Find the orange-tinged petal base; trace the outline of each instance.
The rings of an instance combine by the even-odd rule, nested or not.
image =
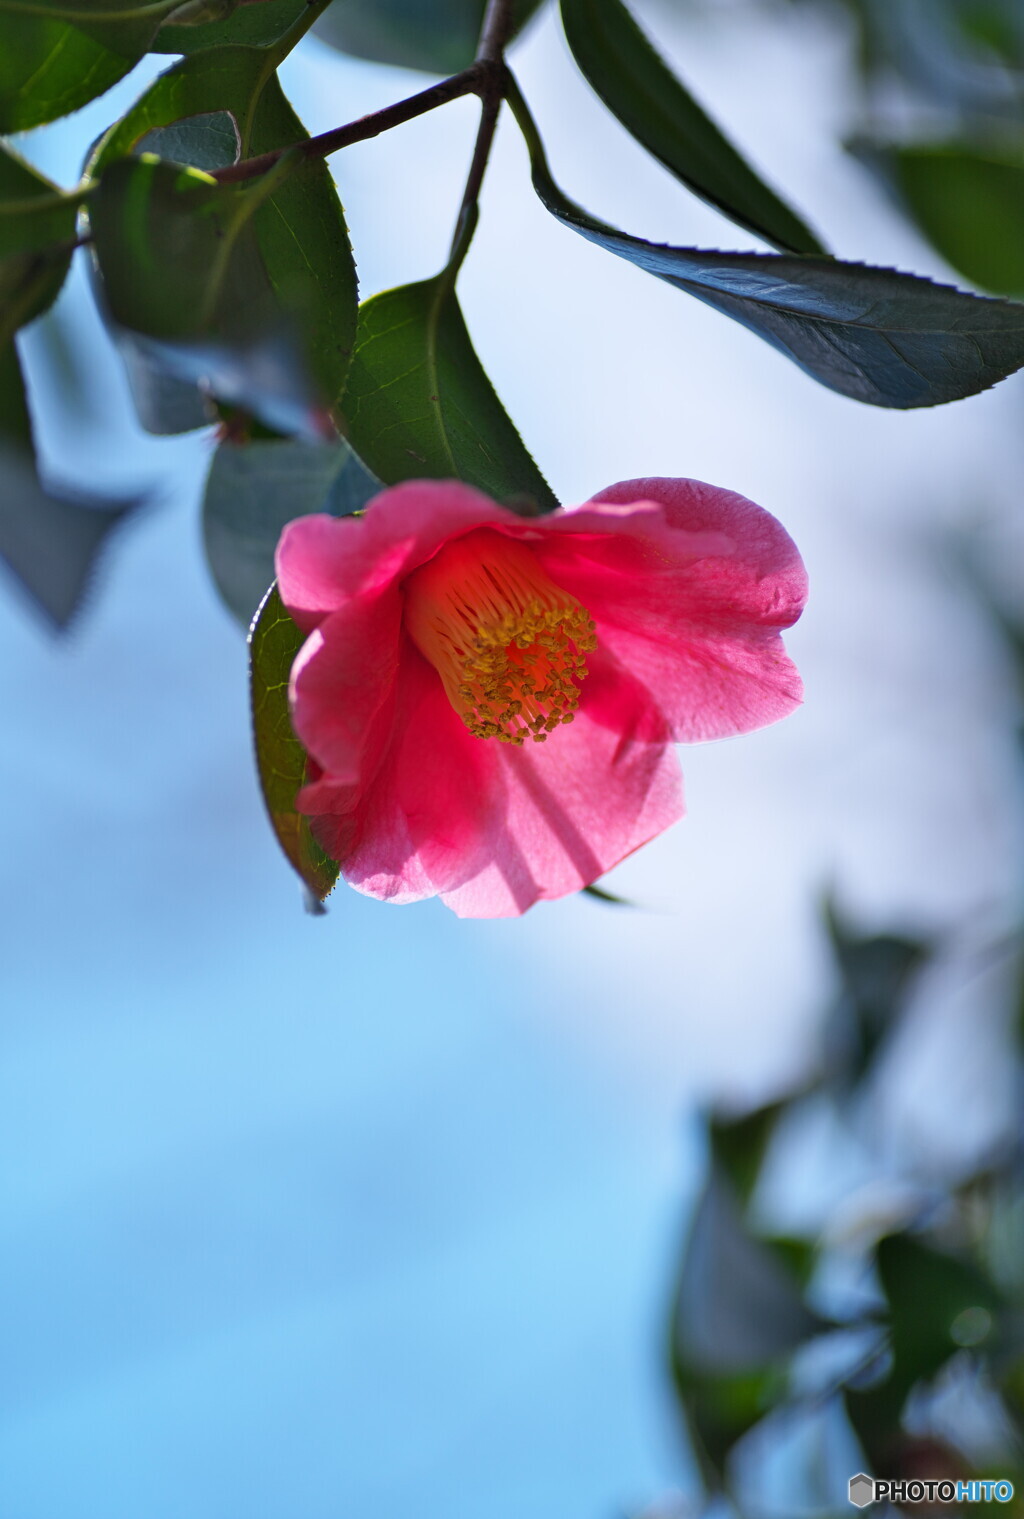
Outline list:
[[[472,734],[521,746],[528,739],[541,743],[561,724],[571,722],[579,702],[579,688],[587,673],[585,654],[596,648],[595,625],[585,607],[550,579],[527,545],[485,527],[448,542],[437,555],[410,575],[404,586],[405,624],[412,640],[439,673],[450,703]]]

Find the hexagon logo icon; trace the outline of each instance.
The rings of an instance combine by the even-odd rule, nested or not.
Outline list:
[[[849,1502],[860,1509],[874,1502],[874,1480],[863,1472],[852,1477],[849,1481]]]

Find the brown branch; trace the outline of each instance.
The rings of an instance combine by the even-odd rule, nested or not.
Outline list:
[[[497,80],[500,100],[500,71],[488,60],[479,59],[469,68],[414,95],[355,121],[319,134],[296,145],[302,158],[323,158],[353,144],[370,139],[432,110],[454,99],[473,93],[483,93],[492,87],[491,80]],[[274,166],[289,148],[281,148],[214,171],[211,176],[222,183],[235,183],[259,176]]]

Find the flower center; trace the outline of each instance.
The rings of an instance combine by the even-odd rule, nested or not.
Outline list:
[[[473,735],[521,745],[529,738],[542,743],[559,724],[572,722],[579,700],[579,686],[588,673],[584,653],[596,649],[595,625],[584,606],[550,579],[528,547],[495,531],[480,529],[452,542],[410,576],[405,586],[406,629],[421,652],[437,668],[450,703]]]

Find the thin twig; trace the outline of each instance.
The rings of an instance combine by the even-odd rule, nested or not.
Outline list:
[[[478,218],[478,200],[492,145],[503,98],[504,50],[511,32],[513,17],[512,0],[488,0],[476,54],[476,65],[486,70],[481,86],[482,112],[472,159],[453,235],[448,271],[450,277],[454,278],[466,254]]]
[[[350,123],[327,131],[296,145],[303,158],[324,158],[355,143],[370,139],[459,97],[483,90],[488,77],[496,72],[491,66],[477,62],[465,70],[414,95]],[[233,183],[253,178],[272,168],[289,148],[284,147],[211,172],[212,177],[222,183]]]

